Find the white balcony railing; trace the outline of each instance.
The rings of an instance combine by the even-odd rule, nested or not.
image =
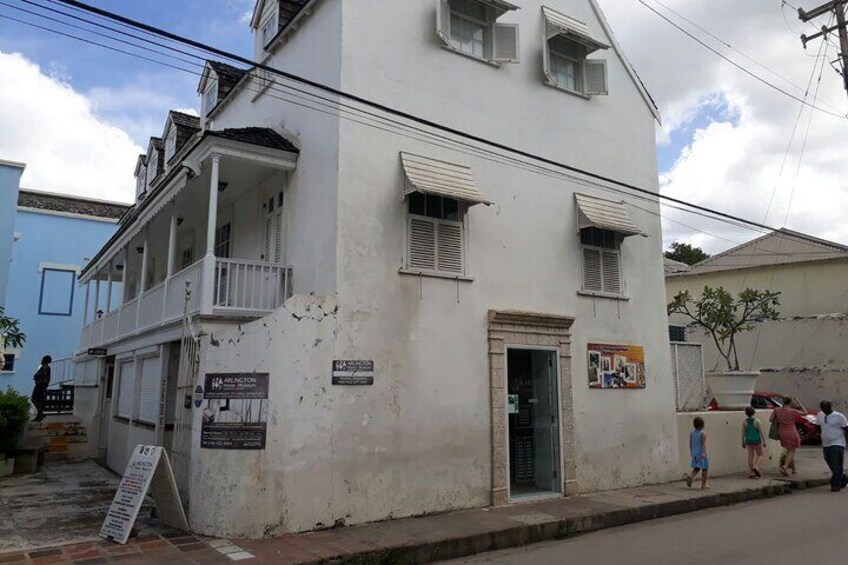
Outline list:
[[[228,310],[250,312],[265,312],[273,310],[283,304],[289,293],[290,267],[272,265],[262,262],[231,259],[218,259],[215,268],[214,308],[218,310]]]
[[[256,317],[269,313],[283,304],[290,294],[291,268],[287,266],[278,266],[256,261],[213,258],[208,262],[205,258],[176,273],[161,283],[144,291],[141,295],[86,326],[81,331],[80,348],[101,347],[144,331],[150,330],[181,319],[183,315],[208,314],[223,316]],[[212,273],[206,278],[203,273]]]

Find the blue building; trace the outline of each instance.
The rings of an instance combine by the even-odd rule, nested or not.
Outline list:
[[[79,271],[116,230],[118,220],[129,207],[120,204],[77,197],[20,189],[15,212],[11,267],[9,271],[6,298],[6,314],[18,319],[28,339],[22,349],[4,352],[4,364],[0,373],[0,389],[8,386],[28,394],[32,387],[32,377],[43,355],[50,354],[54,359],[54,382],[59,373],[66,371],[69,379],[71,363],[60,361],[71,357],[77,347],[87,304],[89,320],[106,307],[105,292],[100,297],[100,304],[95,304],[93,295],[87,300],[77,283]],[[120,296],[120,285],[114,285],[113,295]]]
[[[26,164],[0,159],[0,306],[4,306],[14,238],[14,232],[16,209],[16,204],[18,197],[20,179]]]

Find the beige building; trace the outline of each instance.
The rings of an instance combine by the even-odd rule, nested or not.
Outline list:
[[[848,350],[845,339],[848,334],[848,246],[781,229],[709,258],[689,268],[666,261],[666,293],[669,301],[682,289],[697,297],[705,286],[722,287],[735,294],[745,288],[777,291],[781,293],[779,310],[781,317],[780,321],[766,323],[742,335],[737,344],[741,370],[756,369],[762,370],[757,389],[796,395],[807,405],[816,405],[821,398],[831,398],[842,407],[848,406]],[[720,359],[709,339],[695,328],[689,327],[685,332],[687,340],[704,343],[705,370],[711,370]],[[679,327],[687,324],[686,318],[673,316],[670,320],[672,334],[680,334]]]

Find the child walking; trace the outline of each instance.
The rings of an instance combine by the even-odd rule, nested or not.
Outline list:
[[[690,434],[691,472],[684,475],[684,479],[688,487],[691,487],[695,478],[700,471],[701,474],[701,490],[710,489],[707,485],[708,477],[709,462],[707,454],[707,435],[704,431],[704,420],[700,417],[695,417],[693,421],[694,430]]]
[[[759,478],[762,476],[759,470],[760,463],[763,456],[763,438],[760,424],[758,419],[754,418],[755,409],[750,406],[745,409],[746,418],[743,422],[742,427],[742,445],[743,449],[747,449],[747,458],[749,478]]]

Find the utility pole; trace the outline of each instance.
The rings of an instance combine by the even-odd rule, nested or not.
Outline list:
[[[828,33],[838,30],[840,41],[840,56],[842,67],[841,73],[844,87],[848,93],[848,29],[846,29],[846,22],[845,11],[848,0],[833,0],[809,11],[806,11],[801,8],[798,9],[799,18],[805,23],[829,13],[835,14],[836,22],[835,26],[829,27],[826,25],[822,26],[821,31],[809,36],[805,34],[801,36],[802,43],[805,49],[808,42],[823,36],[826,41]]]

